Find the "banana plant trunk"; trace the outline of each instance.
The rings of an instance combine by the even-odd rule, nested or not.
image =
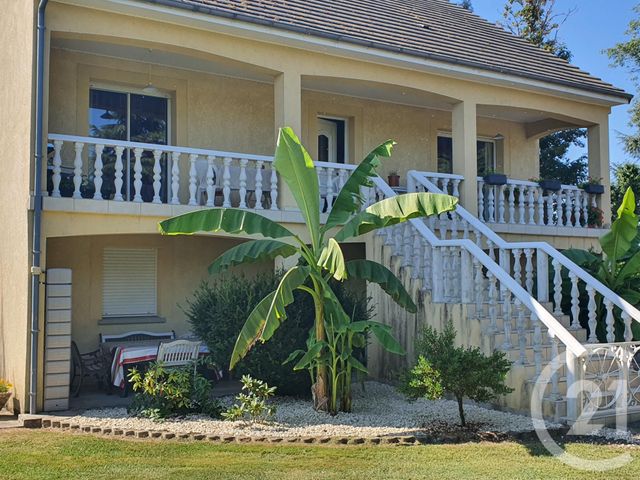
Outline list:
[[[314,408],[319,411],[328,411],[329,406],[327,369],[325,365],[319,364],[317,368],[317,372],[315,382],[312,386],[312,393]],[[323,297],[322,294],[315,301],[315,327],[316,339],[319,340],[324,341],[326,337],[324,326],[324,316]]]

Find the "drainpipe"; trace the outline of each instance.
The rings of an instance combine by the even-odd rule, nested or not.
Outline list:
[[[31,322],[30,345],[31,351],[29,393],[29,414],[36,414],[37,390],[38,344],[40,303],[41,245],[42,177],[43,154],[42,150],[43,140],[44,65],[45,51],[45,10],[49,0],[40,0],[38,5],[37,22],[36,99],[35,122],[35,143],[34,182],[34,201],[32,251],[32,264],[30,269],[31,277]]]

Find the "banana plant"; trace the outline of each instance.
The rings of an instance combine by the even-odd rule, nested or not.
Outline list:
[[[297,289],[308,293],[314,300],[315,320],[312,334],[317,342],[326,342],[325,308],[343,319],[349,319],[328,283],[331,278],[341,282],[351,277],[377,283],[397,304],[411,312],[418,310],[402,284],[388,268],[370,260],[354,260],[346,262],[339,243],[375,230],[395,225],[415,218],[436,215],[453,210],[458,202],[455,197],[441,194],[414,193],[386,198],[363,209],[365,198],[362,190],[371,187],[382,157],[390,157],[394,141],[386,141],[374,149],[351,174],[338,194],[324,225],[320,221],[320,191],[314,162],[290,127],[280,128],[273,166],[290,191],[306,224],[307,234],[304,239],[284,226],[254,212],[230,208],[214,208],[192,212],[159,222],[160,233],[167,235],[194,234],[198,232],[222,232],[245,236],[258,235],[265,238],[249,240],[226,251],[209,266],[209,273],[216,274],[236,265],[273,260],[277,257],[299,257],[299,262],[285,273],[275,291],[266,296],[249,315],[237,339],[230,360],[230,370],[243,358],[256,343],[268,341],[287,318],[286,307],[294,301],[293,291]],[[328,409],[330,389],[328,382],[326,365],[320,363],[315,370],[315,382],[313,388],[314,408],[324,410]],[[323,356],[323,347],[315,347],[317,357]]]
[[[599,241],[603,254],[598,254],[590,251],[579,249],[570,249],[562,252],[570,259],[634,306],[640,305],[640,236],[638,230],[638,218],[635,213],[636,202],[634,192],[628,188],[618,209],[616,220],[612,223],[611,230],[602,236]],[[606,326],[605,322],[606,312],[601,295],[597,295],[596,299],[597,313],[597,336],[600,341],[606,342]],[[625,328],[617,308],[614,311],[616,341],[622,341]],[[570,295],[564,295],[570,291],[571,285],[567,272],[563,272],[563,296],[570,299]],[[635,339],[640,339],[640,325],[633,321],[632,328]],[[587,293],[581,285],[580,290],[581,297],[580,305],[587,305]],[[585,327],[588,313],[584,310],[580,315]],[[566,310],[570,308],[567,303]]]

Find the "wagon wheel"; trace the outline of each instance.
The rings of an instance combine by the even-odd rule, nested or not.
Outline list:
[[[75,342],[73,340],[71,343],[71,358],[70,381],[70,392],[71,396],[76,397],[79,395],[80,389],[82,385],[83,376],[84,376],[82,361],[78,348]]]
[[[629,359],[628,372],[628,383],[629,391],[633,398],[633,401],[636,405],[640,403],[640,346],[633,346],[632,354]]]
[[[622,392],[623,386],[621,381],[623,376],[623,372],[619,360],[614,351],[606,347],[593,350],[587,358],[585,365],[585,406],[589,406],[594,412],[600,410],[607,409],[614,405]]]

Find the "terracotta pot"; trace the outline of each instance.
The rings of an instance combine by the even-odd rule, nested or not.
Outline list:
[[[2,410],[8,401],[11,396],[11,392],[6,392],[4,393],[0,393],[0,410]]]
[[[389,175],[388,178],[388,185],[391,187],[398,187],[400,178],[399,175]]]

